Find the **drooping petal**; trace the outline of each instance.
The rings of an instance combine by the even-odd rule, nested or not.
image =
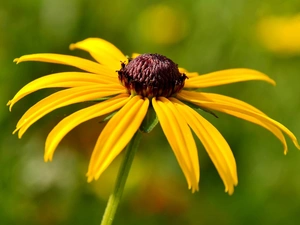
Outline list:
[[[170,145],[185,176],[188,183],[188,187],[194,191],[198,190],[198,185],[200,176],[200,172],[198,159],[198,155],[196,145],[189,127],[185,121],[181,118],[179,113],[171,101],[161,96],[158,100],[154,98],[152,100],[152,104],[157,115],[164,133]]]
[[[218,94],[214,93],[199,92],[183,91],[183,93],[188,94],[192,94],[193,96],[194,92],[198,97],[198,93],[199,94],[204,98],[209,101],[214,102],[227,103],[229,102],[236,105],[241,108],[245,108],[245,109],[253,111],[259,113],[264,114],[263,112],[251,105],[247,103],[237,99],[223,95]]]
[[[17,124],[15,131],[13,133],[19,131],[18,135],[20,139],[25,132],[31,125],[44,116],[54,110],[72,104],[81,102],[94,100],[98,99],[102,97],[114,95],[125,92],[124,88],[123,90],[118,87],[113,87],[117,85],[88,85],[90,86],[76,87],[60,91],[53,94],[43,99],[28,109],[22,117]]]
[[[103,102],[98,103],[94,105],[80,110],[74,113],[60,121],[52,130],[49,134],[46,141],[45,148],[45,153],[44,160],[46,161],[50,160],[51,162],[55,150],[60,142],[66,134],[70,132],[74,128],[80,124],[91,119],[110,113],[122,107],[130,99],[128,94],[121,94],[110,99]]]
[[[201,92],[201,95],[208,100],[212,101],[213,102],[217,102],[226,104],[227,103],[233,104],[240,108],[241,108],[265,115],[264,113],[253,106],[247,103],[234,98],[222,95],[211,93],[205,93]],[[246,116],[248,118],[247,120],[259,125],[263,127],[273,133],[282,143],[284,147],[284,152],[286,153],[288,149],[286,141],[282,131],[275,126],[271,124],[267,124],[263,122],[256,118],[250,117],[246,115],[244,115],[244,120]]]
[[[93,58],[101,64],[117,70],[121,68],[121,62],[127,62],[127,58],[124,55],[119,49],[109,42],[105,40],[98,38],[89,38],[82,41],[70,45],[70,49],[72,50],[77,48],[86,51],[90,53]]]
[[[199,101],[203,100],[206,102],[217,102],[227,104],[225,103],[230,103],[235,105],[240,108],[241,108],[265,115],[265,114],[256,108],[249,104],[234,98],[232,98],[227,96],[210,93],[206,93],[202,92],[201,93],[188,91],[182,91],[178,96],[179,98],[183,97],[183,99],[188,99],[191,101],[195,101],[193,100]],[[244,119],[251,122],[261,126],[268,130],[276,136],[282,143],[284,147],[284,151],[286,154],[288,147],[287,149],[287,144],[284,136],[281,130],[275,126],[270,123],[266,123],[252,116],[243,115],[243,119]]]
[[[17,92],[13,99],[8,102],[9,107],[10,111],[15,103],[27,95],[38,90],[48,88],[55,88],[59,87],[64,88],[76,87],[89,85],[102,84],[117,84],[119,83],[117,78],[108,77],[101,75],[79,72],[64,72],[60,73],[57,73],[41,77],[29,83]],[[119,85],[121,89],[121,87],[123,86]]]
[[[98,179],[103,172],[119,154],[129,142],[137,131],[141,124],[147,112],[149,106],[149,102],[148,98],[142,99],[141,96],[134,96],[111,118],[101,133],[98,139],[96,144],[91,158],[87,175],[89,183],[94,179]]]
[[[116,72],[114,68],[110,68],[108,67],[92,61],[78,57],[67,55],[58,54],[46,53],[41,53],[39,54],[34,54],[26,55],[22,56],[19,58],[14,59],[14,62],[18,63],[28,61],[35,61],[51,63],[62,64],[72,66],[83,70],[92,73],[116,77]]]
[[[284,137],[283,136],[282,132],[287,134],[291,139],[296,147],[300,150],[300,147],[294,134],[283,125],[264,114],[259,110],[252,106],[242,101],[224,96],[222,98],[211,95],[209,99],[207,94],[205,98],[201,93],[184,91],[178,94],[177,97],[184,100],[189,101],[193,103],[202,107],[211,109],[223,112],[234,116],[248,121],[259,125],[267,129],[271,132],[283,143],[284,147],[284,153],[287,154],[287,145]]]
[[[231,69],[218,71],[198,76],[194,76],[189,79],[186,80],[184,88],[203,88],[222,85],[227,84],[238,82],[253,80],[260,80],[265,81],[274,85],[276,84],[274,80],[273,80],[266,75],[258,71],[249,69],[239,68],[241,69]]]
[[[234,190],[234,186],[236,186],[238,181],[237,176],[236,163],[234,157],[230,148],[226,141],[217,129],[210,123],[199,114],[188,106],[174,98],[169,98],[174,104],[179,112],[182,114],[182,118],[185,120],[195,133],[202,143],[215,166],[220,176],[224,183],[225,187],[225,191],[232,195]]]

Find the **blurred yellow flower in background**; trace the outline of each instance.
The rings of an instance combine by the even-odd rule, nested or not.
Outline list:
[[[273,16],[265,17],[260,20],[257,25],[257,34],[259,40],[265,48],[274,53],[282,55],[300,55],[300,14],[291,16]]]
[[[136,132],[140,129],[144,119],[148,117],[151,111],[155,112],[154,126],[159,122],[168,141],[186,178],[188,186],[193,192],[197,190],[200,177],[200,172],[197,149],[192,132],[199,138],[216,168],[225,186],[225,191],[232,194],[238,182],[236,164],[232,151],[226,141],[217,129],[199,113],[199,109],[206,111],[214,110],[229,114],[259,125],[273,133],[283,144],[285,153],[288,151],[284,133],[291,138],[297,148],[300,148],[294,134],[281,124],[254,107],[237,99],[218,94],[202,92],[204,88],[251,80],[261,80],[275,85],[274,81],[263,73],[249,69],[229,69],[202,75],[191,73],[182,68],[166,57],[158,54],[135,54],[133,58],[128,59],[121,51],[112,44],[102,39],[96,38],[90,38],[71,45],[70,49],[79,49],[89,52],[96,62],[73,56],[49,53],[26,55],[16,59],[15,62],[34,61],[62,64],[76,67],[86,72],[65,72],[48,75],[35,80],[24,86],[8,103],[10,108],[21,99],[31,93],[46,88],[65,88],[43,99],[27,110],[17,124],[15,132],[21,137],[31,125],[44,116],[54,110],[72,104],[87,101],[96,101],[95,104],[75,112],[58,123],[48,135],[45,147],[45,161],[51,161],[55,150],[65,135],[78,125],[86,121],[106,114],[108,122],[99,136],[94,148],[87,173],[88,181],[98,178],[130,141]]]
[[[138,26],[137,24],[138,32],[142,38],[149,42],[157,44],[175,44],[184,39],[188,34],[190,29],[190,25],[188,21],[186,14],[183,9],[168,5],[164,4],[157,4],[149,7],[142,11],[138,19]]]

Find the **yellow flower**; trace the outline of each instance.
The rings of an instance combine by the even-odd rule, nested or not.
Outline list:
[[[43,99],[27,110],[18,123],[15,130],[20,138],[29,127],[39,119],[55,109],[72,104],[87,101],[98,101],[93,105],[82,109],[66,117],[56,125],[46,139],[44,161],[51,161],[56,148],[64,136],[76,126],[90,119],[104,115],[108,115],[109,121],[101,133],[95,145],[91,158],[87,174],[89,181],[97,179],[129,142],[150,112],[154,109],[163,131],[187,180],[188,186],[193,192],[197,190],[200,176],[197,148],[192,134],[191,129],[201,141],[224,183],[226,192],[232,194],[238,182],[237,176],[236,163],[230,147],[217,129],[197,112],[197,108],[205,111],[214,110],[226,113],[259,125],[273,133],[283,144],[285,154],[287,150],[287,145],[283,133],[290,137],[296,147],[300,148],[295,136],[284,126],[254,107],[242,101],[222,95],[197,91],[209,87],[250,80],[262,80],[275,85],[274,81],[267,76],[257,71],[249,69],[232,69],[215,72],[203,75],[187,72],[169,59],[157,54],[133,54],[134,58],[128,60],[120,50],[107,41],[97,38],[90,38],[71,45],[71,49],[81,49],[87,51],[97,62],[73,56],[56,54],[38,54],[26,55],[13,60],[18,63],[26,61],[36,61],[63,64],[76,67],[86,72],[65,72],[47,75],[31,82],[23,87],[8,104],[10,108],[19,100],[32,92],[45,88],[65,88]]]
[[[267,50],[277,54],[288,55],[299,55],[300,51],[300,14],[289,16],[271,16],[265,17],[260,20],[257,25],[257,35],[259,40]]]
[[[140,14],[137,21],[136,33],[143,39],[148,42],[162,45],[175,44],[183,40],[188,34],[190,30],[190,25],[188,19],[187,14],[182,8],[174,7],[174,3],[172,6],[168,4],[160,3],[159,4],[155,4],[145,8]],[[147,24],[147,29],[145,29],[145,24]]]

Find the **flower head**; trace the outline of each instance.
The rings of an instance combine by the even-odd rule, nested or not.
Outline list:
[[[132,93],[134,95],[140,95],[144,97],[150,98],[155,97],[169,97],[180,91],[183,88],[185,79],[187,78],[185,74],[179,72],[178,67],[173,61],[164,56],[157,54],[144,54],[138,56],[132,60],[126,65],[123,63],[121,68],[118,72],[120,80],[123,86],[127,88],[128,93]]]
[[[45,161],[52,160],[55,149],[66,134],[78,125],[88,120],[104,115],[109,115],[109,120],[99,137],[94,148],[87,173],[88,181],[97,179],[129,142],[141,126],[147,114],[153,109],[167,139],[187,180],[189,188],[193,191],[198,190],[200,175],[197,148],[192,134],[192,130],[201,141],[224,183],[226,192],[232,194],[238,182],[237,176],[236,163],[229,145],[217,129],[207,120],[198,113],[197,108],[206,111],[213,110],[223,112],[259,125],[273,133],[283,144],[285,153],[288,151],[284,133],[293,141],[296,147],[300,147],[293,133],[281,124],[254,107],[242,101],[227,96],[211,93],[196,91],[208,87],[250,80],[262,80],[274,85],[275,83],[272,79],[260,72],[249,69],[232,69],[215,72],[203,75],[188,72],[166,57],[158,54],[150,54],[134,55],[133,59],[127,59],[122,52],[109,42],[98,38],[90,38],[71,45],[71,49],[78,48],[89,52],[97,62],[73,56],[56,54],[38,54],[26,55],[16,59],[15,62],[36,61],[70,65],[78,68],[86,72],[65,72],[48,75],[35,80],[24,86],[8,103],[10,109],[18,100],[33,92],[45,88],[52,88],[56,87],[65,88],[43,99],[28,109],[19,121],[14,132],[18,132],[19,139],[31,125],[50,112],[61,107],[76,103],[87,101],[98,101],[93,105],[82,109],[68,116],[59,122],[48,135],[45,146]]]

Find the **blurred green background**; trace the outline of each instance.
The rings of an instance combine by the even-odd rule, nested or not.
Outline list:
[[[119,164],[119,157],[98,181],[87,184],[85,174],[93,146],[103,126],[98,119],[86,123],[73,130],[59,146],[51,163],[43,163],[44,141],[51,128],[66,115],[86,105],[82,104],[57,110],[34,124],[21,140],[11,134],[19,118],[33,104],[54,90],[39,91],[21,100],[10,113],[5,105],[22,86],[34,79],[47,74],[62,71],[68,71],[73,68],[51,64],[31,62],[14,65],[13,59],[25,54],[47,52],[77,55],[87,57],[86,53],[78,51],[71,52],[68,48],[69,44],[91,37],[101,37],[113,43],[129,56],[132,52],[145,53],[159,53],[167,56],[183,67],[201,74],[222,69],[245,67],[260,70],[276,80],[277,87],[261,82],[247,82],[212,88],[208,90],[242,99],[254,105],[286,126],[300,139],[300,90],[299,86],[300,78],[300,2],[296,0],[283,1],[275,0],[192,0],[161,1],[115,0],[16,0],[0,2],[0,86],[0,120],[1,124],[0,175],[0,224],[54,225],[59,224],[100,224],[108,196],[112,190]],[[200,191],[194,194],[188,190],[185,179],[159,126],[150,134],[144,136],[133,166],[114,224],[185,224],[189,225],[208,224],[298,224],[300,217],[300,154],[288,138],[289,152],[285,157],[281,143],[267,131],[255,125],[218,113],[219,119],[205,115],[222,133],[233,150],[238,166],[239,183],[232,196],[228,196],[216,171],[202,145],[198,142],[201,171]]]

